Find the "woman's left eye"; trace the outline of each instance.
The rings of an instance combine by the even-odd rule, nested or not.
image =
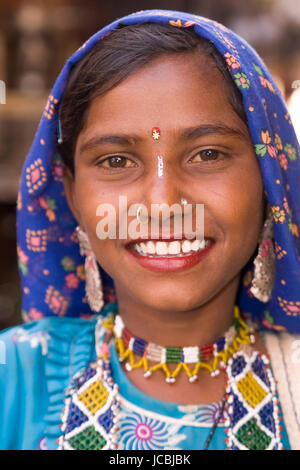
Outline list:
[[[96,165],[102,167],[102,168],[111,169],[118,168],[116,169],[123,168],[127,168],[135,166],[135,163],[128,158],[123,156],[117,155],[113,155],[115,156],[108,157],[103,160],[97,162]]]
[[[226,154],[220,151],[213,149],[206,149],[201,151],[200,151],[193,157],[189,160],[189,162],[193,161],[194,162],[208,162],[213,161],[220,160],[221,157],[226,157]]]

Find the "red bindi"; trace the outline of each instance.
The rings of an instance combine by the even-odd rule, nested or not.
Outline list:
[[[158,127],[153,127],[151,133],[152,131],[152,137],[154,140],[158,140],[160,138],[161,134],[160,128]]]

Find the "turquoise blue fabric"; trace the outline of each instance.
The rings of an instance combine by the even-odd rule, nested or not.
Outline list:
[[[95,359],[95,343],[94,334],[96,319],[62,318],[48,317],[41,320],[5,330],[0,335],[0,341],[5,345],[6,361],[0,365],[0,450],[14,450],[57,449],[57,440],[60,435],[61,415],[64,405],[64,393],[75,373],[87,366]],[[172,447],[177,449],[196,450],[202,449],[210,431],[207,421],[213,418],[211,411],[215,410],[216,404],[193,407],[192,411],[182,410],[178,404],[165,402],[149,397],[135,387],[129,380],[119,364],[115,350],[111,346],[113,378],[120,387],[120,395],[137,407],[126,414],[121,424],[121,443],[127,449],[143,448],[143,442],[136,438],[136,426],[141,423],[151,428],[153,432],[152,446],[157,449]],[[222,450],[226,448],[224,426],[216,428],[209,449]],[[179,419],[186,418],[195,422],[202,423],[203,427],[171,424],[162,420],[165,416]],[[285,449],[291,449],[283,421],[283,444]],[[148,411],[153,412],[150,418]]]
[[[250,291],[254,254],[243,270],[236,301],[242,312],[252,315],[265,328],[280,330],[285,329],[293,333],[300,333],[300,170],[299,145],[285,104],[278,89],[264,63],[254,50],[241,38],[224,26],[212,20],[196,15],[174,11],[156,10],[139,11],[115,21],[99,31],[88,40],[68,59],[51,92],[32,146],[26,159],[22,173],[17,207],[18,255],[23,297],[23,313],[25,320],[36,320],[44,316],[87,317],[92,314],[85,297],[85,285],[83,272],[84,258],[80,255],[78,241],[75,235],[76,222],[67,204],[62,183],[62,162],[58,153],[57,134],[59,108],[71,70],[100,40],[122,26],[151,22],[171,25],[175,28],[193,28],[197,34],[212,41],[224,60],[235,84],[242,94],[244,108],[253,145],[260,167],[267,199],[273,214],[276,255],[275,270],[275,282],[270,301],[265,304],[254,298]],[[115,295],[113,281],[102,269],[105,302],[113,301]]]

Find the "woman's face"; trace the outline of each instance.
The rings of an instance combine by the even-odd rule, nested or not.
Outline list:
[[[263,185],[258,162],[254,153],[247,126],[233,110],[226,97],[226,86],[222,75],[211,61],[205,57],[196,58],[193,53],[161,56],[129,77],[114,89],[92,101],[83,130],[78,136],[74,158],[75,170],[74,181],[67,171],[64,178],[68,202],[78,222],[87,233],[93,250],[100,265],[114,279],[117,295],[128,295],[139,303],[161,310],[182,311],[199,307],[222,292],[228,284],[239,276],[240,271],[255,251],[263,219]],[[118,212],[120,196],[126,196],[128,208],[132,203],[144,203],[150,215],[151,204],[180,204],[181,197],[194,204],[204,204],[204,236],[212,240],[211,248],[201,261],[178,270],[155,270],[141,264],[128,248],[129,239],[99,239],[96,234],[96,226],[101,218],[95,214],[99,204],[108,203],[116,207],[116,227],[118,235]],[[156,125],[162,131],[159,140],[152,139],[151,132]],[[163,173],[158,171],[158,153],[163,161]],[[113,136],[104,141],[103,136]]]

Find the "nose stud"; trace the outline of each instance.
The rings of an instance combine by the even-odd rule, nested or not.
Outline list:
[[[141,214],[143,207],[144,206],[139,206],[137,210],[136,217],[136,218],[139,223],[144,224],[148,222],[148,216],[142,217],[141,218]]]

